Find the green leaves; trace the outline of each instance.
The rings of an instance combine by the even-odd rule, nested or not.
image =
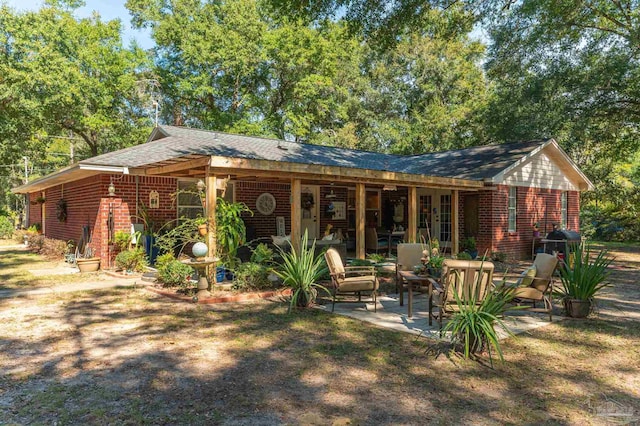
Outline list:
[[[289,314],[293,307],[297,305],[307,306],[314,300],[317,289],[321,289],[330,294],[329,290],[316,282],[326,273],[325,261],[322,254],[314,257],[315,249],[315,241],[308,247],[308,237],[306,229],[298,249],[296,249],[293,244],[289,241],[290,251],[279,250],[282,258],[282,264],[275,272],[283,281],[284,285],[291,287],[293,291],[289,309]]]
[[[563,297],[569,299],[574,299],[586,301],[590,301],[602,289],[610,284],[605,281],[608,275],[608,268],[614,259],[608,256],[607,250],[602,250],[592,256],[591,249],[584,243],[572,246],[573,252],[573,262],[570,260],[559,268],[563,289]]]

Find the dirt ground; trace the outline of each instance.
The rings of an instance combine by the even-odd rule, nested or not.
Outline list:
[[[320,425],[373,424],[413,425],[422,424],[612,424],[616,421],[637,422],[640,414],[640,248],[614,249],[617,258],[610,278],[613,285],[600,296],[598,311],[587,320],[564,320],[504,342],[505,363],[468,362],[445,350],[434,356],[435,342],[370,326],[361,322],[312,309],[287,315],[287,305],[280,300],[206,306],[173,301],[138,287],[0,300],[0,424],[208,424],[253,425],[308,424]],[[10,274],[0,272],[1,279],[11,279]]]

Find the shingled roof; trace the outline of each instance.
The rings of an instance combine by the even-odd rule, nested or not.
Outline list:
[[[386,171],[473,180],[483,180],[494,176],[546,142],[539,140],[509,144],[480,146],[464,149],[409,156],[396,155],[309,144],[297,143],[282,140],[224,133],[170,126],[157,127],[147,143],[134,146],[81,161],[82,164],[128,167],[145,167],[189,155],[215,156],[331,166]]]

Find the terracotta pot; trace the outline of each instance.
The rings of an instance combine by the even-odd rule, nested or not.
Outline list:
[[[76,263],[81,273],[98,271],[100,267],[100,258],[95,257],[93,258],[76,259]]]
[[[198,225],[198,230],[200,234],[200,235],[204,236],[207,235],[208,229],[207,224],[200,224],[202,225]]]
[[[565,299],[564,303],[566,312],[568,316],[575,318],[586,318],[589,314],[591,310],[591,300]]]

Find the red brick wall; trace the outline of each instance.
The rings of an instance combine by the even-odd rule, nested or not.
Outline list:
[[[128,175],[111,175],[103,174],[48,188],[45,192],[46,225],[45,236],[65,241],[72,240],[76,242],[81,238],[83,225],[90,225],[92,232],[92,245],[96,256],[101,257],[101,268],[111,267],[115,253],[109,253],[108,240],[108,219],[111,206],[114,216],[114,230],[129,231],[132,222],[141,222],[136,217],[136,177]],[[158,209],[150,210],[151,216],[160,223],[176,219],[176,208],[170,195],[176,192],[177,184],[175,178],[153,177],[140,176],[138,180],[139,194],[139,201],[148,206],[149,194],[152,190],[158,191],[160,196],[160,204]],[[56,216],[56,205],[62,197],[67,201],[67,222],[59,222]],[[40,204],[30,205],[29,223],[33,224],[41,221]],[[108,197],[108,187],[112,178],[117,192],[114,197]],[[41,193],[30,194],[30,200],[35,200]]]
[[[243,218],[248,229],[253,229],[256,238],[276,235],[276,217],[281,216],[285,216],[285,226],[286,234],[291,233],[291,227],[290,214],[291,210],[290,203],[290,185],[286,183],[277,183],[246,181],[238,181],[236,184],[236,193],[235,198],[236,202],[244,202],[253,212],[253,216],[247,214],[243,214]],[[256,210],[256,200],[258,196],[266,192],[274,196],[276,203],[276,207],[273,213],[269,215],[263,215]]]
[[[236,184],[236,201],[245,203],[253,212],[253,216],[245,214],[243,218],[247,227],[253,229],[256,238],[265,237],[276,235],[276,217],[281,216],[285,217],[285,230],[288,235],[291,231],[291,225],[290,184],[282,183],[247,181],[240,180]],[[320,226],[319,233],[323,234],[328,224],[333,224],[333,230],[342,229],[343,235],[346,234],[347,226],[346,213],[344,220],[336,220],[326,214],[327,208],[330,202],[347,201],[347,188],[333,188],[335,198],[326,198],[333,187],[321,185],[319,205]],[[272,194],[276,200],[276,209],[271,215],[263,215],[257,211],[255,204],[258,196],[266,192]]]
[[[516,232],[508,232],[508,200],[509,186],[500,185],[494,190],[480,191],[480,234],[477,238],[478,249],[480,253],[495,251],[506,252],[509,258],[522,259],[530,258],[533,235],[533,222],[539,222],[541,235],[544,236],[552,230],[552,223],[561,223],[561,195],[563,191],[537,188],[517,187]],[[567,228],[579,231],[579,191],[568,191]],[[462,193],[459,212],[461,216],[460,223],[463,224],[464,195]],[[460,239],[465,238],[463,225],[459,225]]]
[[[29,209],[28,226],[35,225],[37,223],[42,225],[41,205],[36,202],[36,199],[40,196],[40,192],[35,193],[29,193],[29,200],[30,204]]]

